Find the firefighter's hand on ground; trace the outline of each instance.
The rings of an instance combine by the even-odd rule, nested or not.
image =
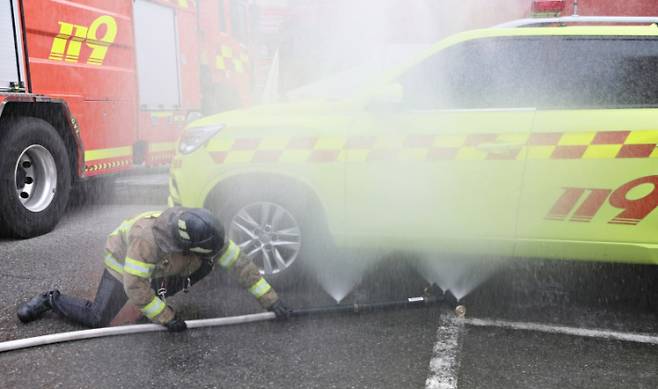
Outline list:
[[[186,325],[185,321],[175,316],[173,319],[163,325],[171,332],[181,332],[187,329],[187,325]]]
[[[271,311],[275,313],[277,319],[280,320],[286,320],[290,317],[292,312],[291,309],[286,306],[281,300],[277,300],[269,309]]]

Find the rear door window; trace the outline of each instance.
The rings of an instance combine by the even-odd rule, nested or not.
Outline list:
[[[542,48],[545,59],[542,72],[538,74],[538,82],[543,84],[535,98],[536,106],[550,108],[607,108],[652,107],[658,106],[658,39],[600,38],[585,39],[581,38],[546,39]]]
[[[487,39],[467,42],[446,49],[429,58],[403,76],[401,80],[405,90],[405,101],[408,107],[414,109],[488,109],[520,108],[557,109],[649,107],[658,106],[658,43],[658,39],[557,37],[521,38],[514,37]]]

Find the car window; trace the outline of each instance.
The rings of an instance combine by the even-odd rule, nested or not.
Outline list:
[[[405,104],[412,109],[470,109],[535,107],[540,109],[609,107],[658,106],[658,80],[654,76],[658,70],[658,39],[625,39],[569,37],[540,37],[535,38],[500,38],[472,41],[448,48],[429,58],[402,76],[400,80],[404,88]]]
[[[658,106],[658,80],[655,75],[658,74],[658,39],[562,39],[552,38],[544,46],[543,72],[538,74],[538,82],[544,83],[535,99],[538,107],[555,108],[571,107],[594,108],[613,108]]]

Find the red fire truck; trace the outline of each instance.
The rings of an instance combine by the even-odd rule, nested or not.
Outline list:
[[[0,202],[0,229],[13,236],[30,237],[51,231],[66,208],[72,184],[90,177],[120,172],[138,165],[151,166],[167,163],[174,154],[175,140],[188,119],[244,104],[249,100],[249,58],[244,44],[248,33],[248,0],[7,0],[0,8]]]
[[[533,16],[568,16],[572,15],[587,16],[653,16],[658,15],[658,3],[650,0],[627,0],[623,1],[613,0],[533,0],[532,9]]]

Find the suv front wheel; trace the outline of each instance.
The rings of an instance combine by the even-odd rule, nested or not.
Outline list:
[[[227,226],[228,237],[241,248],[241,251],[251,258],[260,269],[263,274],[270,275],[277,274],[285,271],[292,266],[298,258],[302,245],[302,228],[300,223],[289,209],[279,203],[267,201],[257,201],[244,204],[235,211],[233,216]]]
[[[332,245],[327,231],[325,219],[319,211],[317,203],[308,195],[302,191],[292,190],[274,185],[248,189],[244,187],[218,193],[206,204],[219,218],[224,225],[227,236],[239,246],[242,253],[248,256],[268,279],[279,286],[289,286],[306,280],[305,262],[310,262],[324,255]]]

